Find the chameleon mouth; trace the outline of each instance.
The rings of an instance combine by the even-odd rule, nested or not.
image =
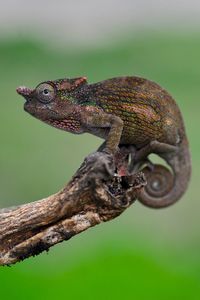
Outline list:
[[[24,96],[25,98],[29,96],[30,96],[33,91],[33,90],[24,86],[21,86],[16,89],[16,90],[18,94]]]

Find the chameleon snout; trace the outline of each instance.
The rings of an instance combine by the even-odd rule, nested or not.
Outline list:
[[[25,97],[30,96],[33,91],[33,90],[24,86],[21,86],[16,89],[17,93]]]

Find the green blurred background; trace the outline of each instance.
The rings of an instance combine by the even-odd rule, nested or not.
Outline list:
[[[0,85],[1,89],[0,132],[1,141],[0,154],[0,206],[4,207],[33,201],[49,195],[59,190],[71,177],[77,169],[85,156],[95,150],[102,140],[86,134],[77,136],[52,128],[31,117],[23,111],[23,100],[15,92],[16,87],[23,84],[32,87],[45,80],[86,75],[90,83],[120,75],[138,75],[157,82],[171,93],[178,103],[183,114],[191,147],[193,166],[193,175],[189,189],[183,198],[174,206],[161,210],[149,209],[136,202],[118,218],[110,222],[102,224],[52,248],[48,254],[44,253],[34,258],[30,258],[9,268],[0,267],[0,299],[152,299],[200,299],[200,264],[199,217],[200,205],[198,197],[198,184],[200,175],[199,140],[199,114],[200,110],[199,93],[200,63],[199,57],[200,49],[200,31],[162,30],[158,31],[150,30],[136,31],[116,37],[111,41],[90,46],[70,44],[60,47],[54,47],[35,35],[15,35],[0,39]]]

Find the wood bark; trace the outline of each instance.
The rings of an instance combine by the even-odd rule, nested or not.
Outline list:
[[[136,200],[138,193],[146,183],[143,173],[140,172],[134,175],[121,177],[114,174],[115,168],[114,160],[113,156],[102,152],[95,152],[87,157],[69,183],[59,192],[44,199],[15,207],[0,209],[0,265],[10,265],[47,250],[52,246],[58,243],[69,239],[79,233],[95,225],[111,220],[118,216]]]

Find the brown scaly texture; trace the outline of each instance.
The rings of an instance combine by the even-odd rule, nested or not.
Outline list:
[[[179,109],[176,103],[166,90],[162,88],[157,84],[149,80],[137,77],[121,77],[109,79],[98,83],[91,84],[87,84],[86,77],[81,78],[67,79],[63,79],[52,81],[48,81],[39,85],[36,89],[18,88],[18,93],[22,95],[27,101],[25,104],[25,110],[35,117],[57,128],[77,134],[87,132],[103,138],[106,140],[104,151],[109,153],[116,154],[119,146],[120,149],[123,145],[130,149],[131,157],[131,165],[123,164],[123,169],[123,173],[134,172],[143,169],[147,178],[147,185],[141,192],[138,199],[147,206],[156,208],[165,207],[174,203],[182,196],[187,188],[191,172],[191,166],[189,148],[182,117]],[[156,153],[165,160],[170,168],[149,164],[145,167],[148,157],[152,153]],[[117,167],[117,172],[121,174],[122,170]]]
[[[169,94],[157,84],[145,79],[134,77],[125,77],[123,78],[114,78],[98,83],[89,85],[86,89],[90,91],[89,98],[90,100],[94,99],[97,106],[102,108],[107,113],[117,115],[123,120],[124,124],[123,130],[120,143],[123,144],[135,145],[138,147],[145,145],[153,140],[176,145],[178,139],[183,139],[184,135],[183,121],[179,110],[175,102]]]
[[[177,201],[183,194],[187,188],[191,173],[191,163],[189,149],[183,121],[179,108],[174,100],[167,91],[154,82],[142,78],[134,77],[124,77],[106,80],[102,82],[90,85],[89,88],[92,92],[89,96],[90,99],[95,99],[96,103],[100,107],[107,113],[114,114],[123,120],[123,128],[120,143],[127,145],[133,145],[140,149],[146,146],[146,154],[143,148],[143,159],[145,159],[149,153],[156,153],[164,159],[172,169],[173,174],[163,166],[157,165],[152,168],[147,168],[143,169],[147,179],[147,186],[140,192],[139,200],[144,204],[151,207],[165,207]],[[154,140],[164,144],[150,147],[149,146]],[[175,151],[168,150],[167,146],[168,144],[176,147]]]

